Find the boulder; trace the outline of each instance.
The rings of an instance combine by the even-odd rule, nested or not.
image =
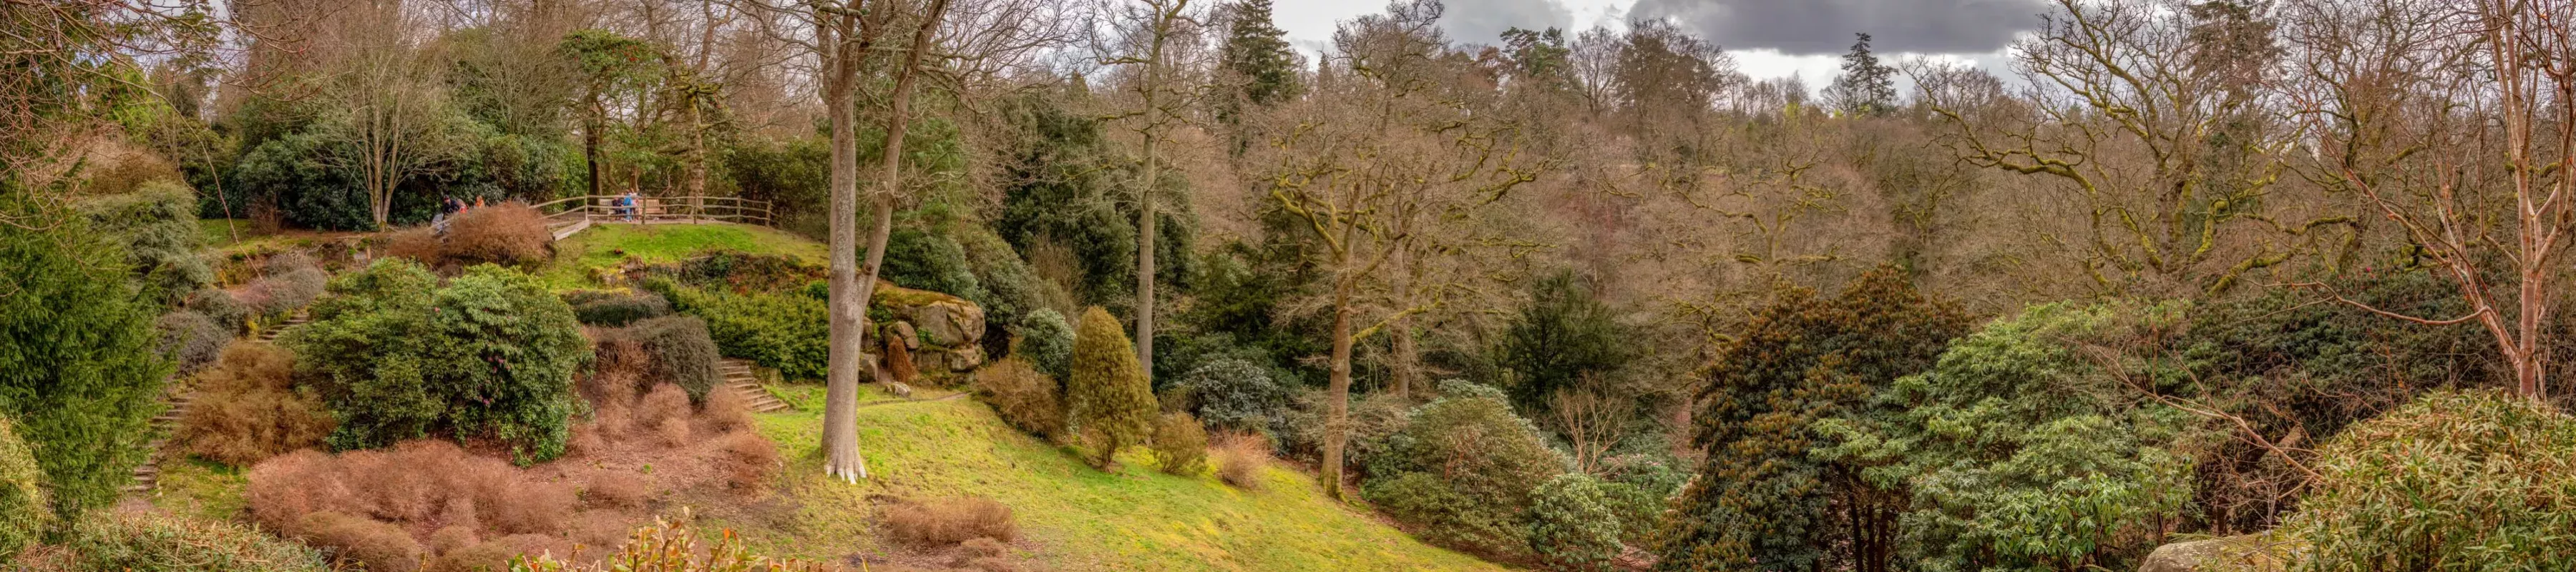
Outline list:
[[[2173,543],[2158,547],[2141,563],[2140,572],[2281,572],[2304,547],[2301,543],[2268,533]]]
[[[951,372],[967,372],[983,364],[987,357],[980,345],[968,345],[948,351],[948,358],[944,361]]]
[[[928,345],[953,348],[978,344],[985,329],[985,318],[983,310],[971,303],[963,300],[941,300],[916,306],[901,308],[898,315],[919,328],[920,335]]]
[[[897,321],[888,326],[887,334],[894,339],[902,341],[906,349],[916,350],[920,348],[920,339],[911,323],[903,321]]]

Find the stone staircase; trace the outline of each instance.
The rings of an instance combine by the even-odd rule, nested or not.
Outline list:
[[[124,488],[129,493],[149,493],[156,487],[160,464],[165,458],[165,447],[175,431],[176,423],[187,414],[193,398],[193,392],[184,386],[184,378],[174,378],[165,391],[164,401],[168,403],[168,409],[150,420],[147,431],[154,439],[145,445],[149,452],[145,461],[133,470],[134,483]],[[287,329],[309,322],[311,317],[305,312],[299,312],[282,322],[262,329],[256,336],[256,340],[265,343],[272,343]]]
[[[720,361],[719,369],[724,379],[723,383],[726,388],[735,392],[742,398],[747,408],[754,412],[765,413],[791,410],[793,406],[779,399],[762,387],[752,370],[752,364],[746,361],[728,358]]]

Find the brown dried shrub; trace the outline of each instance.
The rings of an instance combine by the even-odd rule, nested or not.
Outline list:
[[[780,468],[780,454],[771,442],[755,433],[746,431],[732,433],[724,437],[720,455],[713,461],[715,468],[725,476],[729,486],[742,490],[755,490],[768,484],[776,475]]]
[[[979,537],[965,541],[960,544],[961,555],[966,559],[983,558],[997,558],[1006,555],[1007,547],[1001,541],[988,537]]]
[[[608,451],[607,442],[600,433],[599,423],[585,423],[571,427],[567,442],[566,457],[585,457],[599,454]]]
[[[992,557],[978,558],[969,560],[964,567],[979,572],[1021,572],[1022,568],[1017,564],[1005,559]]]
[[[884,522],[891,538],[902,543],[925,547],[945,546],[976,538],[989,538],[1008,542],[1016,537],[1017,530],[1012,510],[996,501],[979,497],[961,497],[927,502],[909,502],[898,504],[888,509]]]
[[[676,448],[685,446],[691,442],[694,436],[689,419],[684,417],[665,418],[655,432],[663,446]]]
[[[1226,434],[1219,439],[1216,452],[1216,472],[1221,481],[1242,490],[1257,490],[1261,489],[1260,470],[1272,460],[1270,446],[1266,438],[1256,434],[1238,434]]]
[[[583,505],[593,508],[632,508],[640,505],[651,493],[647,483],[633,475],[620,472],[612,472],[596,475],[582,494]]]
[[[435,231],[428,227],[416,227],[394,231],[385,235],[385,254],[394,257],[408,258],[419,262],[426,266],[435,267],[445,263],[443,247]]]
[[[524,203],[515,202],[470,209],[457,214],[450,222],[443,252],[449,259],[468,264],[489,262],[502,265],[523,266],[546,261],[551,255],[552,236],[545,227],[544,216]]]
[[[983,367],[975,373],[976,392],[993,407],[1004,421],[1020,429],[1042,437],[1056,436],[1064,429],[1065,411],[1058,382],[1038,371],[1024,360],[1013,356]]]
[[[307,514],[334,512],[410,525],[427,530],[459,525],[487,533],[549,533],[561,530],[561,517],[571,512],[577,498],[569,484],[539,482],[500,459],[469,454],[452,443],[440,440],[417,440],[386,450],[355,451],[336,456],[306,450],[261,462],[249,472],[245,498],[255,521],[275,529],[293,531]]]
[[[235,466],[247,466],[290,451],[318,446],[337,424],[318,398],[297,391],[292,385],[293,355],[279,346],[256,342],[236,344],[224,351],[216,366],[194,377],[195,391],[190,409],[180,420],[173,443],[187,454]]]
[[[478,514],[487,528],[495,532],[521,534],[552,534],[562,531],[563,517],[572,513],[577,503],[575,489],[567,483],[520,482],[502,487],[496,491],[487,490],[477,505]]]
[[[474,545],[482,542],[471,527],[450,525],[439,529],[431,534],[426,544],[427,549],[435,553],[443,554]]]
[[[1195,418],[1187,413],[1176,412],[1165,414],[1158,420],[1152,437],[1151,448],[1155,451],[1158,467],[1165,473],[1193,478],[1206,470],[1208,438],[1206,431]]]
[[[643,396],[636,406],[630,419],[630,432],[638,434],[655,434],[667,437],[666,425],[674,421],[679,422],[683,431],[692,411],[688,396],[683,389],[671,384],[657,384]],[[675,445],[685,443],[686,436],[684,432],[679,442],[669,443]]]
[[[296,527],[298,538],[310,545],[326,549],[341,562],[363,565],[370,572],[413,572],[419,569],[424,555],[423,547],[398,526],[362,517],[334,511],[310,513],[299,519]]]
[[[745,399],[737,392],[729,388],[719,388],[709,393],[700,415],[707,433],[714,434],[722,434],[750,428],[754,421]]]

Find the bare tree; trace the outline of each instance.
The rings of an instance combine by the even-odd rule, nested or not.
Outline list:
[[[344,114],[349,142],[357,149],[354,157],[344,157],[360,175],[361,184],[370,200],[370,213],[377,228],[387,226],[395,191],[403,181],[441,164],[447,153],[446,92],[442,84],[443,59],[426,46],[415,45],[410,36],[425,25],[418,14],[396,1],[362,3],[344,8],[354,15],[335,36],[347,53],[321,98],[333,113]]]
[[[1156,308],[1158,221],[1157,204],[1163,166],[1158,146],[1170,137],[1170,129],[1186,117],[1177,111],[1189,109],[1204,93],[1204,83],[1189,81],[1183,76],[1191,67],[1173,65],[1196,39],[1204,14],[1190,6],[1190,0],[1144,0],[1114,11],[1121,21],[1113,25],[1122,36],[1094,41],[1099,64],[1132,68],[1135,76],[1127,79],[1124,90],[1131,92],[1138,106],[1113,117],[1128,120],[1131,130],[1139,137],[1142,156],[1136,202],[1138,213],[1138,244],[1133,338],[1140,363],[1147,364],[1146,376],[1152,376]]]
[[[1599,464],[1609,450],[1625,432],[1633,413],[1630,403],[1592,387],[1564,388],[1551,395],[1548,421],[1559,434],[1565,437],[1578,471],[1590,474],[1599,468]],[[1584,386],[1595,385],[1597,381],[1586,379]]]
[[[2374,0],[2369,2],[2300,4],[2291,35],[2299,48],[2290,95],[2314,137],[2313,172],[2366,200],[2368,206],[2396,224],[2429,265],[2456,284],[2470,311],[2462,316],[2411,316],[2364,305],[2314,282],[2299,285],[2324,290],[2332,299],[2390,317],[2427,326],[2474,322],[2491,334],[2515,375],[2517,393],[2534,398],[2546,396],[2550,311],[2558,298],[2552,283],[2564,271],[2560,248],[2576,225],[2576,181],[2566,170],[2576,163],[2576,38],[2569,27],[2576,10],[2564,3],[2479,0],[2470,5],[2422,0]]]

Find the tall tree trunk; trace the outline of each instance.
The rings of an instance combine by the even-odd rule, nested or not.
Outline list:
[[[1411,390],[1417,385],[1418,353],[1415,334],[1410,325],[1411,317],[1409,313],[1400,313],[1390,324],[1392,339],[1392,351],[1390,368],[1392,389],[1398,398],[1409,398]],[[1411,304],[1417,272],[1413,265],[1416,260],[1409,247],[1399,247],[1395,254],[1397,258],[1393,289],[1407,304]]]
[[[1157,185],[1158,168],[1156,159],[1157,134],[1149,127],[1143,147],[1145,155],[1144,164],[1143,187],[1138,190],[1139,214],[1139,247],[1137,277],[1137,302],[1134,339],[1136,351],[1145,377],[1150,385],[1154,370],[1153,356],[1155,327],[1157,220],[1154,197]],[[1149,96],[1146,111],[1146,121],[1152,121],[1153,107]]]
[[[1336,278],[1333,306],[1332,347],[1330,357],[1330,373],[1327,391],[1328,407],[1320,475],[1321,484],[1327,497],[1339,500],[1345,500],[1342,484],[1344,449],[1349,434],[1348,395],[1351,384],[1352,341],[1351,336],[1352,293],[1356,277]]]
[[[856,443],[855,412],[859,377],[863,308],[853,301],[864,295],[856,274],[857,163],[853,101],[857,65],[853,60],[863,54],[851,36],[854,16],[842,15],[831,25],[821,26],[821,47],[828,59],[825,100],[830,123],[831,151],[830,176],[830,286],[827,397],[823,437],[827,475],[853,483],[868,476]]]
[[[897,205],[896,198],[901,188],[901,159],[909,118],[908,105],[922,57],[950,0],[933,0],[916,29],[903,64],[898,70],[887,117],[881,169],[883,177],[873,199],[874,217],[864,270],[863,282],[858,285],[858,299],[861,304],[870,303],[879,276],[885,251],[890,240],[892,213]],[[862,329],[867,325],[863,312],[859,318]]]

